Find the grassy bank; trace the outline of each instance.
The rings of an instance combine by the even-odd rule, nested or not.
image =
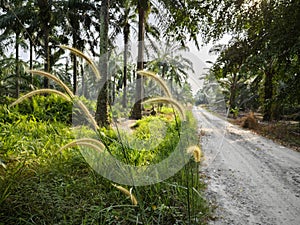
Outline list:
[[[60,148],[74,139],[74,134],[68,124],[58,119],[39,118],[30,114],[21,114],[14,110],[3,107],[1,111],[0,142],[0,156],[2,163],[0,167],[0,224],[205,224],[211,212],[202,196],[205,185],[200,182],[198,177],[199,163],[194,161],[193,156],[182,169],[173,176],[162,182],[152,185],[135,187],[123,186],[126,190],[131,191],[132,195],[127,195],[114,186],[112,182],[95,172],[84,159],[77,147],[58,152]],[[161,161],[174,151],[174,147],[179,141],[180,136],[178,132],[181,123],[175,122],[175,118],[169,113],[147,117],[135,123],[132,133],[126,138],[131,139],[146,139],[150,140],[147,147],[152,150],[140,156],[138,152],[128,148],[125,153],[115,141],[107,142],[108,146],[116,158],[137,166]],[[187,142],[183,142],[181,147],[185,148],[198,143],[196,124],[192,116],[188,115],[188,125],[186,131],[191,138]],[[151,138],[151,133],[149,127],[160,123],[157,121],[163,121],[168,129],[157,145]],[[114,140],[118,135],[115,131],[107,130],[105,132],[110,140]],[[137,205],[133,204],[132,196],[136,197]]]

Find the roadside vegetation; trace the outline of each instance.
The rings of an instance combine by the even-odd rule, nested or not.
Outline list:
[[[13,108],[1,105],[1,130],[0,142],[1,146],[0,187],[0,204],[1,208],[0,217],[1,224],[141,224],[201,224],[206,222],[210,215],[210,211],[202,195],[205,185],[200,182],[198,174],[199,160],[195,161],[193,157],[185,167],[172,177],[160,183],[148,186],[134,187],[123,187],[132,192],[137,202],[133,202],[131,196],[123,193],[109,181],[93,170],[84,159],[78,147],[58,151],[62,146],[74,140],[74,134],[69,126],[71,112],[69,103],[56,95],[34,96]],[[152,146],[148,146],[152,151],[148,151],[146,155],[140,155],[137,161],[137,155],[131,152],[126,155],[130,162],[138,166],[146,163],[150,157],[153,162],[163,160],[167,154],[172,152],[179,138],[177,131],[180,125],[175,123],[173,109],[164,107],[159,115],[146,117],[134,124],[132,138],[141,139],[149,138],[149,126],[161,125],[154,120],[162,120],[168,124],[168,130],[160,145],[156,146],[157,142],[151,142]],[[190,113],[188,114],[189,128],[188,132],[190,137],[188,143],[184,143],[187,148],[198,143],[196,124]],[[125,160],[121,150],[112,142],[109,146],[112,150],[114,155],[120,159]],[[112,130],[104,130],[108,137],[113,139],[118,135]],[[56,108],[55,114],[51,112],[51,117],[47,117],[48,110]],[[48,107],[39,107],[37,111],[33,110],[35,105],[43,106],[48,105]]]

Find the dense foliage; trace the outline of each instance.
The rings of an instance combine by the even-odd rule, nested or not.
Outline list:
[[[299,57],[300,48],[299,33],[300,9],[298,0],[286,1],[263,0],[259,1],[239,1],[241,4],[239,9],[232,13],[233,19],[223,23],[223,27],[232,33],[232,40],[226,45],[218,45],[211,50],[220,54],[210,71],[210,75],[215,76],[224,90],[231,111],[243,109],[250,110],[261,110],[265,121],[281,119],[288,114],[289,119],[299,120],[299,98],[300,94]]]
[[[21,114],[15,111],[2,110],[6,119],[0,122],[0,143],[1,147],[0,156],[1,161],[0,172],[0,204],[1,208],[0,219],[4,224],[21,224],[25,222],[31,224],[53,223],[60,224],[133,224],[137,222],[145,224],[195,224],[204,223],[208,218],[210,214],[206,204],[201,195],[204,185],[200,182],[198,174],[198,164],[193,159],[178,173],[164,182],[144,187],[134,187],[132,191],[136,197],[138,202],[137,206],[130,205],[130,198],[113,187],[110,181],[104,178],[89,167],[77,148],[59,151],[60,147],[74,139],[74,134],[66,124],[59,122],[51,122],[46,118],[42,118],[38,121],[30,114]],[[125,158],[120,147],[113,141],[117,136],[116,132],[103,129],[109,141],[109,147],[114,155],[121,160],[129,159],[130,163],[138,166],[146,163],[159,161],[164,159],[166,155],[172,152],[178,138],[177,126],[171,109],[164,109],[165,116],[155,117],[147,117],[137,123],[131,136],[127,134],[128,140],[132,139],[147,140],[153,137],[149,136],[149,128],[154,129],[155,124],[160,129],[159,123],[154,124],[152,120],[162,120],[168,124],[166,136],[160,141],[161,145],[155,146],[157,142],[148,141],[150,146],[144,146],[154,151],[147,151],[143,154],[127,150]],[[189,116],[190,129],[186,130],[191,138],[186,146],[198,143],[196,127],[193,118]]]

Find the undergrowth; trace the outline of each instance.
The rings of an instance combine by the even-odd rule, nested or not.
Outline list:
[[[118,130],[100,128],[92,115],[94,106],[77,96],[57,77],[47,72],[31,70],[29,72],[51,79],[64,90],[64,92],[54,89],[43,89],[35,90],[22,96],[9,106],[1,108],[0,149],[0,205],[1,209],[0,220],[2,224],[200,224],[205,223],[209,215],[209,211],[201,193],[203,186],[198,177],[201,151],[198,145],[196,121],[172,96],[165,82],[157,75],[148,71],[137,71],[140,75],[149,77],[158,83],[164,91],[166,97],[154,97],[142,102],[143,105],[164,104],[172,105],[173,115],[152,117],[145,118],[137,122],[131,134],[121,137],[122,133]],[[105,178],[114,171],[117,170],[118,182],[122,183],[119,178],[129,179],[132,187],[124,187],[113,183]],[[66,46],[59,46],[85,59],[89,64],[99,79],[100,74],[94,63],[80,51]],[[155,180],[159,175],[170,171],[171,175],[155,182],[150,181],[148,186],[140,186],[138,182],[142,179],[144,185],[154,174]],[[133,170],[125,171],[129,164],[136,171],[146,170],[151,173],[136,178]],[[151,171],[150,167],[142,166],[164,161],[163,166]],[[67,126],[71,121],[70,114],[77,127],[71,129]],[[104,173],[100,173],[98,168],[109,165]],[[119,160],[128,165],[123,168],[119,167]],[[38,94],[44,94],[44,97],[31,97]],[[119,113],[112,113],[113,117]],[[27,102],[30,97],[32,102]],[[107,156],[111,159],[106,160]]]
[[[185,167],[168,180],[150,186],[133,187],[132,191],[138,202],[137,207],[131,204],[130,198],[112,186],[111,182],[94,171],[86,162],[76,147],[59,152],[60,147],[73,140],[73,133],[66,123],[44,118],[36,119],[32,113],[22,114],[4,107],[1,109],[0,144],[0,158],[4,166],[0,166],[0,224],[167,224],[205,224],[210,214],[209,208],[201,195],[205,185],[200,182],[198,175],[199,164],[192,159]],[[177,124],[168,117],[167,120],[162,114],[156,117],[147,117],[137,122],[131,135],[141,140],[149,140],[147,148],[155,149],[138,156],[138,152],[132,152],[128,154],[131,164],[140,165],[161,160],[171,152],[176,144],[178,136]],[[120,147],[112,140],[117,139],[118,135],[115,131],[106,130],[105,133],[109,139],[108,143],[114,155],[122,159]],[[151,129],[160,129],[158,120],[166,125],[166,134],[157,145],[149,135]],[[186,145],[198,143],[196,123],[189,114],[190,126],[188,131],[191,138]]]

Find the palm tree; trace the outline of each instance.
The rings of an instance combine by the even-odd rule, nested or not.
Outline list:
[[[208,16],[208,12],[205,5],[200,5],[197,1],[189,0],[185,1],[173,0],[162,0],[153,2],[149,0],[139,0],[137,5],[139,17],[138,36],[139,45],[138,50],[138,59],[137,70],[143,70],[144,59],[145,21],[147,21],[147,17],[152,9],[157,12],[156,16],[159,23],[164,34],[164,38],[169,39],[167,36],[169,34],[171,39],[172,39],[184,46],[187,40],[187,36],[194,41],[198,48],[197,35],[200,29],[205,29],[205,26],[201,27],[200,28],[201,18]],[[131,117],[135,119],[140,119],[142,115],[142,108],[141,101],[143,97],[142,77],[138,75],[136,81],[136,103],[133,108],[132,112]],[[189,21],[184,23],[183,21]]]
[[[0,29],[4,31],[3,32],[1,36],[6,39],[8,38],[10,39],[13,34],[15,37],[15,90],[15,94],[17,98],[19,97],[20,93],[20,83],[19,85],[20,80],[19,61],[20,61],[19,56],[19,50],[20,44],[24,44],[23,39],[22,41],[23,31],[23,27],[24,25],[22,20],[25,19],[26,12],[22,9],[22,2],[24,2],[19,0],[14,2],[13,6],[12,4],[8,5],[4,4],[1,5],[3,10],[5,13],[4,14],[0,16]]]
[[[147,64],[147,68],[159,74],[161,74],[162,78],[166,78],[171,81],[173,81],[179,85],[186,80],[188,75],[188,71],[193,72],[193,66],[191,61],[182,54],[188,51],[188,48],[180,45],[172,43],[169,40],[165,43],[159,42],[155,47],[155,51],[151,57],[155,59],[151,61]]]
[[[36,4],[39,10],[38,16],[40,24],[39,24],[41,28],[41,33],[43,37],[43,45],[44,65],[44,71],[49,72],[50,72],[50,54],[49,41],[52,23],[51,15],[51,11],[52,1],[50,0],[37,0]],[[44,88],[49,88],[49,80],[45,76],[44,81]]]
[[[133,2],[133,0],[122,0],[124,1],[119,1],[120,3],[121,4],[117,7],[114,8],[117,9],[117,14],[119,14],[119,18],[116,21],[118,25],[122,30],[124,45],[123,67],[123,82],[122,80],[123,86],[123,95],[122,104],[124,108],[126,108],[127,102],[127,74],[128,70],[127,68],[128,60],[129,48],[129,44],[130,32],[132,28],[132,23],[137,23],[136,19],[135,8]]]
[[[71,0],[67,1],[61,1],[61,5],[60,10],[61,10],[60,15],[65,15],[64,17],[63,26],[60,27],[64,30],[64,36],[72,36],[72,47],[83,51],[85,47],[86,42],[84,38],[84,35],[89,37],[94,36],[88,34],[95,22],[92,21],[92,16],[87,13],[93,9],[93,3],[82,1],[78,1]],[[77,87],[78,64],[76,55],[72,54],[73,68],[73,92],[76,93]]]
[[[147,69],[156,73],[160,75],[164,79],[170,83],[171,91],[179,97],[179,91],[177,94],[178,88],[174,88],[174,83],[180,87],[184,86],[187,81],[189,71],[190,72],[194,72],[192,62],[188,58],[184,57],[184,53],[189,49],[178,44],[171,43],[169,40],[165,43],[160,42],[154,46],[154,52],[151,56],[152,60],[147,63],[146,67]]]
[[[109,116],[109,104],[108,100],[109,96],[108,87],[108,46],[109,42],[108,41],[109,18],[109,16],[110,0],[103,0],[101,5],[100,12],[100,22],[101,26],[100,35],[100,50],[101,60],[100,64],[101,82],[100,90],[97,101],[96,113],[95,118],[99,126],[104,127],[108,127],[110,123]]]
[[[143,70],[144,66],[144,50],[145,30],[145,26],[146,16],[149,12],[151,8],[150,7],[150,1],[146,0],[138,0],[137,9],[138,7],[138,19],[139,17],[138,24],[138,55],[137,70]],[[141,75],[137,74],[136,81],[136,101],[133,107],[132,111],[131,118],[136,119],[141,119],[142,117],[142,109],[143,89],[143,79]]]
[[[33,68],[33,58],[34,50],[37,46],[37,37],[36,30],[37,32],[38,14],[36,8],[34,4],[34,0],[29,0],[31,1],[26,1],[26,5],[22,6],[22,8],[26,13],[26,27],[27,27],[24,33],[24,37],[29,43],[29,69],[32,70]],[[33,76],[34,75],[30,74],[30,83],[33,87],[34,83]]]
[[[124,49],[123,66],[124,64],[123,73],[123,78],[122,82],[123,88],[123,95],[122,104],[125,109],[127,102],[127,83],[128,65],[129,45],[129,41],[131,34],[131,30],[136,30],[134,25],[138,25],[136,13],[136,1],[132,0],[122,0],[117,2],[114,6],[114,15],[118,15],[116,20],[114,23],[118,25],[114,27],[112,38],[116,37],[121,32],[123,36],[124,45]],[[152,38],[158,39],[160,34],[157,28],[151,25],[145,19],[145,37],[151,42]],[[154,11],[157,12],[157,10]]]

